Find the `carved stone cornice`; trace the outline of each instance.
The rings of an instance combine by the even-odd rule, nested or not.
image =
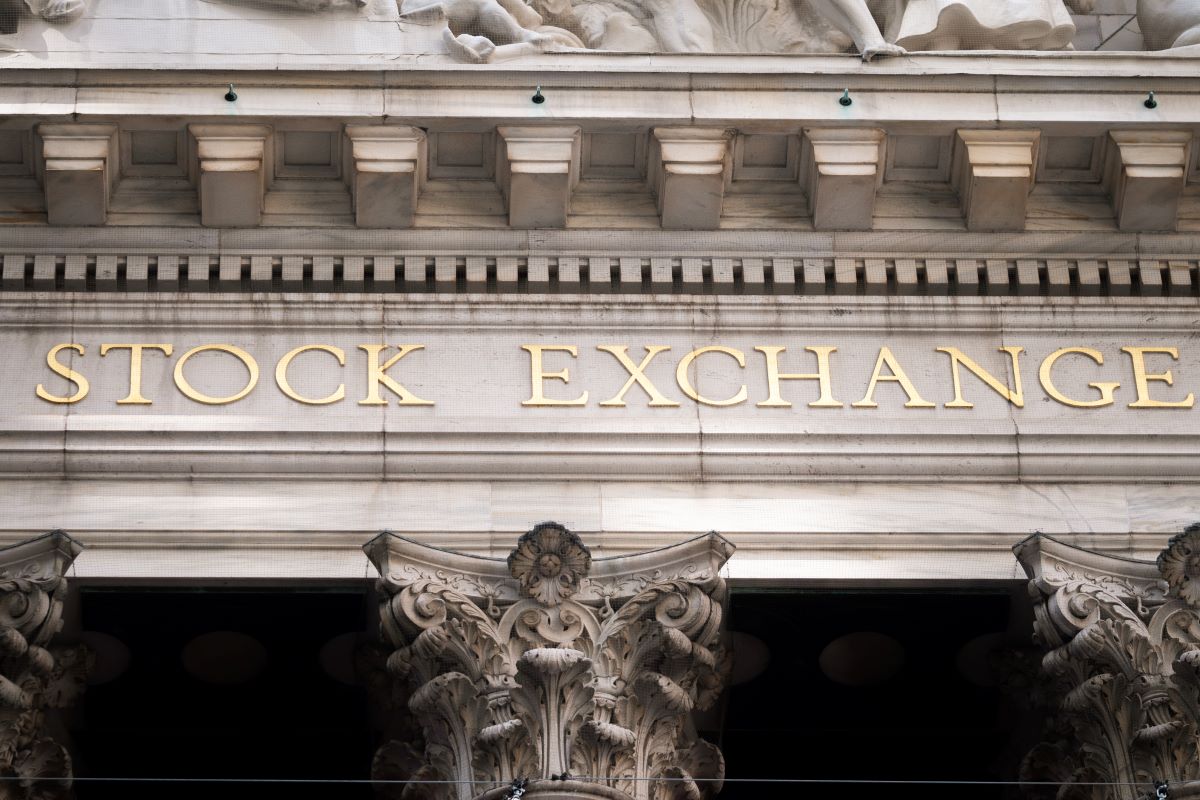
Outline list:
[[[719,640],[726,589],[720,570],[734,548],[715,533],[662,549],[628,556],[594,559],[577,536],[556,523],[542,523],[523,536],[507,561],[470,556],[434,548],[391,534],[382,534],[364,548],[381,575],[383,635],[396,650],[388,659],[388,671],[413,685],[409,706],[420,722],[426,739],[423,765],[412,773],[456,783],[423,790],[435,796],[468,800],[515,779],[530,778],[534,794],[598,798],[707,797],[719,792],[724,763],[717,748],[696,737],[689,713],[709,706],[721,690],[724,656]]]
[[[49,642],[61,628],[63,604],[67,588],[65,573],[82,547],[62,531],[55,532],[0,550],[0,776],[23,779],[6,785],[7,797],[45,799],[64,797],[70,791],[71,760],[65,748],[45,734],[43,717],[48,709],[68,707],[82,690],[89,657],[82,647],[48,650]]]
[[[1064,782],[1073,796],[1130,800],[1144,796],[1154,781],[1168,781],[1186,792],[1200,791],[1200,602],[1200,525],[1193,525],[1172,540],[1155,563],[1132,560],[1086,550],[1037,534],[1014,548],[1029,577],[1035,613],[1035,636],[1046,651],[1041,668],[1058,701],[1051,727],[1057,734],[1034,749],[1025,761],[1026,778]],[[1086,783],[1104,783],[1108,786],[1080,786]]]
[[[61,247],[8,241],[0,229],[0,292],[117,292],[137,295],[149,292],[338,292],[356,294],[387,292],[430,294],[594,293],[714,295],[904,295],[1091,297],[1193,297],[1200,289],[1200,259],[1186,253],[1187,242],[1170,242],[1171,249],[1151,254],[1121,253],[1128,243],[1114,238],[1111,253],[1065,253],[1012,248],[1006,256],[982,250],[975,257],[958,251],[941,252],[829,247],[829,240],[811,239],[820,252],[802,250],[806,237],[772,236],[781,246],[773,251],[746,248],[722,251],[715,245],[703,251],[622,244],[614,232],[612,256],[586,252],[581,244],[567,242],[561,251],[520,251],[501,240],[486,247],[487,256],[472,255],[476,250],[444,250],[417,240],[401,249],[371,247],[370,243],[349,241],[338,253],[312,247],[297,251],[281,243],[265,253],[248,246],[214,244],[205,255],[189,254],[185,247],[162,247],[157,253],[121,246],[66,251]],[[479,275],[468,274],[467,258],[479,261]],[[628,263],[637,267],[632,279],[621,269]],[[187,266],[187,281],[179,279]]]

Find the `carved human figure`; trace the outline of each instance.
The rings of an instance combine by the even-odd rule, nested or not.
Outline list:
[[[80,16],[86,8],[87,0],[0,0],[0,33],[14,33],[18,29],[20,17],[27,11],[51,23],[62,23]]]
[[[545,26],[541,15],[522,0],[404,0],[401,8],[402,16],[416,21],[436,19],[444,20],[448,27],[442,35],[451,54],[460,60],[479,63],[491,60],[495,57],[512,57],[546,50],[558,43],[581,47],[583,43],[566,31]]]
[[[1138,21],[1147,50],[1155,50],[1200,45],[1200,0],[1139,0],[1137,7]]]
[[[295,8],[306,11],[315,12],[324,11],[339,7],[348,6],[362,7],[366,5],[367,0],[256,0],[261,5],[268,5],[289,8]]]
[[[864,60],[869,61],[878,56],[903,54],[909,50],[958,50],[981,49],[1052,50],[1068,48],[1076,30],[1067,7],[1082,14],[1090,10],[1094,0],[809,0],[812,6],[853,39]]]

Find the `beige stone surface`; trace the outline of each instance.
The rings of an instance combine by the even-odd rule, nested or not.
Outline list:
[[[1,362],[10,378],[0,389],[6,515],[0,533],[11,541],[58,525],[90,545],[77,568],[91,578],[352,578],[366,575],[355,549],[370,533],[386,528],[475,552],[492,552],[498,534],[526,529],[530,519],[554,518],[583,531],[601,552],[622,552],[716,528],[741,548],[728,573],[739,581],[1000,580],[1016,575],[1007,547],[1033,530],[1064,535],[1111,552],[1142,554],[1200,511],[1192,497],[1197,409],[1129,409],[1137,395],[1126,346],[1178,346],[1180,357],[1147,355],[1148,372],[1172,371],[1174,385],[1151,381],[1152,397],[1177,402],[1200,388],[1200,353],[1189,345],[1196,325],[1194,299],[1042,298],[615,298],[602,305],[585,298],[366,298],[308,295],[303,303],[192,296],[185,302],[77,296],[69,305],[49,296],[4,299]],[[235,344],[260,360],[259,385],[247,398],[224,406],[202,406],[180,395],[171,368],[188,347],[215,342]],[[1003,345],[1021,345],[1026,406],[1018,410],[965,370],[961,386],[973,409],[944,407],[954,396],[948,357],[934,347],[957,346],[1000,379],[1009,380]],[[432,406],[364,407],[365,342],[426,344],[399,361],[389,374]],[[758,407],[768,395],[762,344],[782,345],[781,372],[812,371],[816,360],[804,346],[834,345],[831,392],[842,408],[808,408],[818,395],[815,380],[781,382],[791,408]],[[1067,345],[1096,348],[1106,363],[1071,355],[1053,367],[1056,385],[1082,400],[1101,397],[1088,382],[1119,381],[1114,406],[1068,409],[1046,396],[1035,367],[1053,350]],[[616,395],[631,374],[597,344],[626,344],[636,364],[649,344],[671,346],[646,367],[646,376],[678,407],[650,407],[644,389],[631,385],[623,408],[598,405]],[[198,390],[216,396],[237,393],[248,375],[232,355],[208,352],[189,359],[184,376]],[[58,395],[73,389],[43,366],[50,345],[78,341],[88,353],[63,353],[91,382],[90,395],[76,405],[54,406],[33,396],[35,383]],[[546,397],[568,400],[590,393],[583,407],[530,407],[529,342],[578,346],[578,357],[547,351],[545,371],[570,370],[570,382],[544,381]],[[345,383],[346,401],[305,406],[285,398],[274,383],[274,363],[285,351],[311,343],[335,344],[346,351],[347,367],[323,351],[299,355],[289,374],[293,389],[315,399]],[[906,395],[896,383],[880,383],[876,408],[858,408],[881,346],[887,345],[931,408],[905,408]],[[175,354],[145,353],[142,390],[153,406],[116,405],[129,391],[129,350],[97,356],[101,342],[172,342]],[[744,352],[746,368],[725,352],[700,354],[686,376],[699,395],[722,401],[747,386],[748,402],[723,408],[695,402],[682,389],[675,368],[682,353],[716,344]]]

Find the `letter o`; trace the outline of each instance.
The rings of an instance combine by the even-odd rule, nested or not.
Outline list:
[[[247,396],[255,387],[259,378],[259,368],[254,358],[237,346],[214,344],[195,347],[183,354],[176,363],[173,374],[176,385],[183,394],[194,401],[209,405],[221,405],[235,402]],[[207,351],[214,351],[227,353],[233,355],[240,360],[249,372],[249,379],[246,385],[236,394],[226,397],[212,397],[199,392],[189,383],[184,375],[184,365],[192,356]]]

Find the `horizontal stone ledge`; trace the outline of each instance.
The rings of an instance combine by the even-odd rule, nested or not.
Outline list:
[[[541,482],[551,478],[581,482],[618,483],[633,480],[656,480],[676,484],[721,481],[749,484],[766,481],[869,484],[879,482],[910,484],[936,479],[948,483],[1017,484],[1069,480],[1082,484],[1130,483],[1156,485],[1168,474],[1178,484],[1200,484],[1195,436],[1008,435],[968,447],[958,438],[929,435],[924,444],[880,441],[866,434],[823,437],[824,453],[816,447],[756,446],[764,437],[749,430],[744,437],[727,437],[726,446],[681,447],[652,451],[656,442],[639,440],[641,451],[604,452],[597,446],[576,448],[561,435],[550,445],[534,436],[513,437],[508,452],[491,448],[436,450],[436,440],[426,448],[405,448],[403,441],[381,450],[348,453],[332,447],[282,448],[268,453],[253,449],[259,438],[239,443],[223,436],[220,453],[199,445],[162,448],[127,446],[121,451],[91,449],[59,434],[59,451],[38,449],[36,442],[13,442],[0,451],[4,464],[0,477],[19,479],[88,479],[98,475],[138,482],[180,478],[215,481],[247,479],[306,482],[334,474],[355,482],[436,480],[463,484],[481,481]],[[695,444],[701,438],[698,432],[689,439]]]
[[[1200,295],[1200,259],[1193,257],[1113,257],[1047,256],[917,257],[772,255],[674,255],[663,253],[604,255],[485,255],[440,253],[390,255],[212,254],[25,253],[0,251],[0,292],[198,292],[221,293],[278,292],[524,294],[869,295],[1187,297]]]
[[[983,52],[979,51],[911,52],[900,58],[883,58],[865,64],[857,54],[731,54],[669,53],[642,54],[610,52],[539,53],[488,64],[484,70],[450,60],[435,60],[426,55],[387,53],[309,54],[287,64],[279,53],[207,55],[203,68],[197,68],[195,53],[160,53],[153,70],[147,70],[144,56],[90,51],[77,54],[62,53],[51,62],[43,54],[16,52],[5,58],[11,85],[127,86],[140,83],[150,85],[214,85],[226,90],[225,75],[251,85],[352,85],[375,88],[413,85],[415,75],[432,86],[528,82],[531,73],[572,86],[598,80],[610,86],[616,74],[627,80],[642,76],[700,76],[731,79],[752,85],[764,75],[806,83],[823,76],[877,78],[928,76],[981,76],[1109,78],[1122,77],[1141,79],[1152,69],[1157,77],[1195,79],[1197,56],[1183,51],[1093,51]],[[214,78],[213,69],[220,67],[220,77]]]
[[[1020,570],[1011,548],[1025,536],[1025,529],[1018,524],[1010,530],[990,533],[944,530],[924,534],[799,532],[765,527],[760,532],[720,531],[739,548],[723,573],[734,587],[842,584],[940,584],[1019,580]],[[107,581],[205,579],[254,582],[284,579],[316,581],[374,581],[376,576],[363,555],[360,545],[375,532],[242,528],[218,531],[145,530],[134,536],[120,528],[73,526],[70,533],[87,546],[72,569],[72,580],[98,584]],[[1084,533],[1055,530],[1054,538],[1114,556],[1151,560],[1171,535],[1166,529],[1150,531],[1100,530]],[[658,525],[648,516],[646,528],[582,532],[595,556],[606,557],[677,543],[694,536],[696,531]],[[502,522],[493,529],[404,530],[405,536],[476,555],[497,557],[495,542],[509,531]],[[31,534],[10,527],[0,533],[0,543],[17,542]],[[554,512],[574,512],[559,506]]]

